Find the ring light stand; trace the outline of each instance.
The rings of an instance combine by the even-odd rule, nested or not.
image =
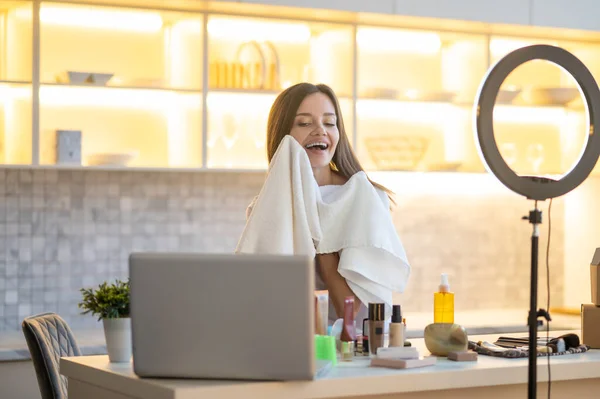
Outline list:
[[[481,84],[475,103],[475,129],[476,141],[480,156],[489,172],[493,173],[506,187],[530,200],[535,200],[534,209],[522,219],[528,220],[533,226],[531,241],[531,261],[530,308],[528,317],[529,337],[528,399],[536,398],[537,325],[538,318],[543,317],[550,321],[550,316],[546,310],[537,308],[539,226],[542,221],[542,213],[537,207],[537,201],[542,201],[564,195],[579,186],[591,173],[600,155],[600,135],[595,133],[596,122],[600,115],[600,91],[593,76],[583,63],[571,53],[561,48],[547,45],[532,45],[515,50],[504,57],[490,69]],[[586,145],[577,164],[559,180],[534,176],[518,176],[506,163],[501,155],[495,139],[493,125],[493,111],[497,95],[504,80],[516,67],[535,59],[547,60],[563,68],[575,78],[582,92],[589,118],[590,125]]]

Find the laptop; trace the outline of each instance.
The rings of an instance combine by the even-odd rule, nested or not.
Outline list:
[[[155,253],[132,253],[129,258],[129,271],[131,287],[130,302],[134,373],[141,377],[194,378],[250,380],[311,380],[326,373],[329,365],[315,360],[314,339],[314,265],[312,259],[302,256],[239,254]]]

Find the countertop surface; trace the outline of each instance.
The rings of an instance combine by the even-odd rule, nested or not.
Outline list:
[[[516,333],[528,331],[527,319],[528,315],[528,309],[491,309],[487,310],[474,310],[456,313],[454,322],[464,327],[469,335],[501,333]],[[423,331],[427,325],[433,323],[433,314],[430,312],[413,313],[407,312],[402,316],[406,318],[407,328],[407,338],[419,338],[423,337]],[[552,320],[549,324],[551,330],[569,330],[581,328],[581,319],[580,315],[573,315],[557,314],[551,313]],[[543,329],[546,329],[545,319]]]
[[[493,309],[491,310],[482,310],[457,312],[455,316],[455,323],[462,325],[469,335],[503,333],[514,333],[527,332],[527,309],[516,310],[512,309]],[[0,361],[15,361],[31,359],[22,331],[12,331],[0,332]],[[73,330],[75,337],[84,355],[106,355],[105,341],[100,322],[97,329],[87,330]],[[407,312],[403,315],[407,323],[407,338],[422,338],[424,328],[433,321],[433,315],[429,312],[418,313],[414,312]],[[550,324],[551,330],[564,330],[581,329],[580,316],[552,314],[553,320]]]
[[[74,357],[61,359],[61,373],[71,378],[100,387],[110,387],[111,391],[138,397],[142,395],[146,398],[186,398],[211,397],[229,398],[248,397],[275,398],[335,398],[347,396],[355,397],[363,395],[382,395],[447,389],[522,384],[527,384],[528,358],[510,359],[479,355],[476,362],[454,362],[442,357],[438,358],[435,365],[421,368],[399,370],[369,366],[370,358],[361,356],[354,358],[352,362],[340,362],[324,376],[313,381],[282,382],[181,379],[142,379],[133,374],[132,363],[111,364],[106,356]],[[600,350],[591,350],[585,353],[550,357],[552,381],[560,381],[600,378]],[[547,359],[539,356],[537,364],[537,381],[547,381]],[[413,339],[413,344],[423,356],[429,354],[422,339]],[[495,335],[472,335],[471,340],[494,340]],[[554,331],[556,336],[571,332],[580,333],[575,331]]]
[[[0,362],[5,361],[21,361],[31,359],[30,354],[24,337],[22,331],[5,331],[0,333]],[[73,331],[79,347],[84,355],[102,355],[107,353],[105,343],[104,333],[102,328],[90,330],[77,330]]]

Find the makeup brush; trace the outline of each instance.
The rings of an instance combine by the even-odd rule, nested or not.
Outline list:
[[[577,334],[571,333],[557,337],[561,338],[565,341],[566,349],[573,348],[580,346],[580,339]]]
[[[579,336],[573,333],[568,333],[553,339],[548,342],[548,346],[556,346],[558,352],[561,352],[570,348],[576,348],[580,345],[580,341]],[[564,345],[564,350],[560,351]]]

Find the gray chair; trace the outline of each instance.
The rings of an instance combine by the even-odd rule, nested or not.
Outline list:
[[[66,399],[68,394],[67,387],[67,379],[59,373],[59,359],[64,356],[81,356],[81,352],[71,331],[65,320],[55,313],[44,313],[25,318],[22,323],[22,328],[31,356],[35,370],[42,399]]]

